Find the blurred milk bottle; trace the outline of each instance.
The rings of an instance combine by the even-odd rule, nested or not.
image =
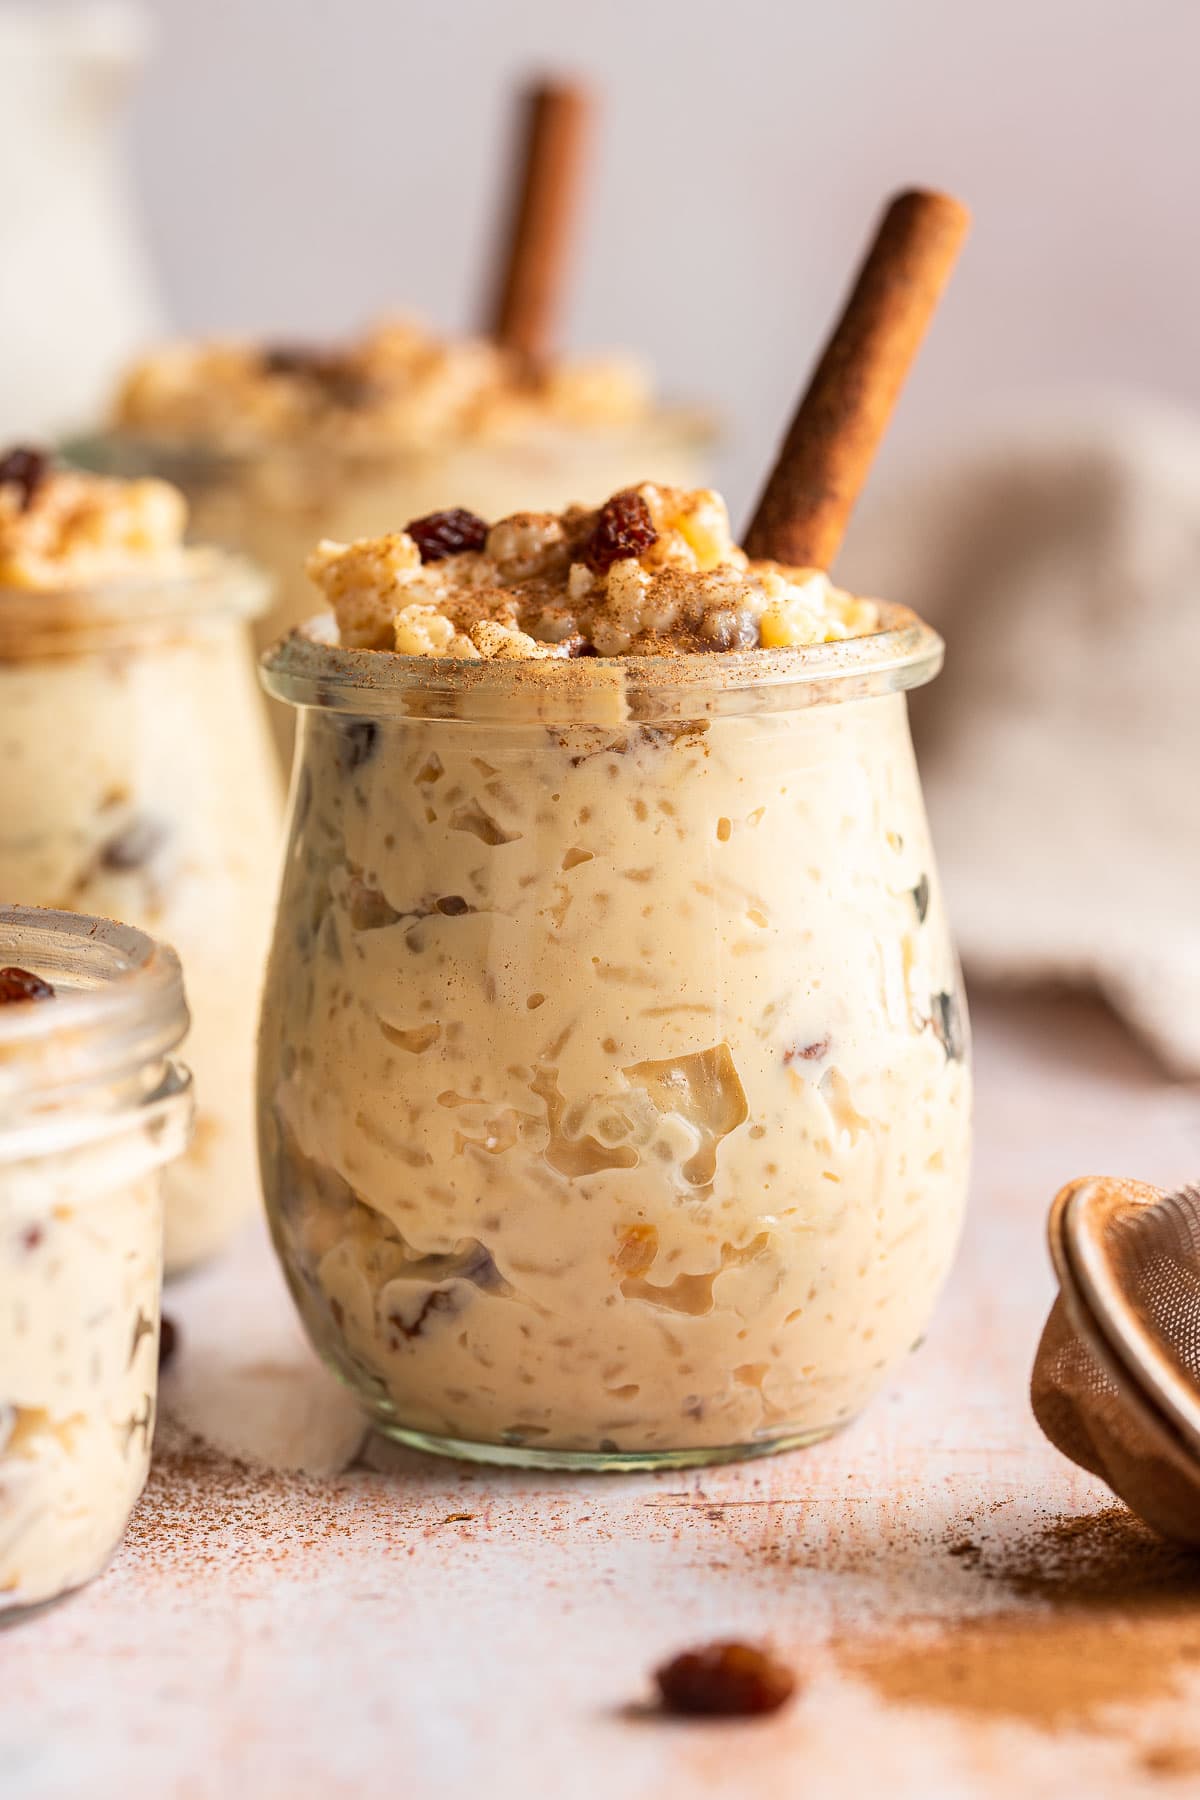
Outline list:
[[[0,445],[18,438],[47,437],[92,415],[106,397],[116,373],[132,351],[162,327],[157,291],[141,240],[125,170],[120,125],[125,97],[143,61],[148,38],[146,13],[128,0],[82,0],[74,5],[47,0],[0,0]]]

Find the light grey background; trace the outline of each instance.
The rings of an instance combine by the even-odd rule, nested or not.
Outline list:
[[[891,467],[942,438],[969,438],[989,412],[1033,390],[1083,379],[1134,383],[1200,403],[1200,242],[1195,205],[1200,156],[1200,7],[1187,0],[823,0],[298,0],[155,0],[158,47],[136,103],[132,132],[136,177],[170,306],[182,327],[332,333],[398,303],[451,327],[471,323],[481,290],[517,81],[534,69],[576,70],[596,78],[605,107],[567,335],[576,346],[632,344],[650,354],[670,390],[714,399],[732,427],[724,471],[736,506],[745,503],[884,194],[912,181],[948,187],[972,203],[977,221],[962,267],[904,401],[890,447]]]

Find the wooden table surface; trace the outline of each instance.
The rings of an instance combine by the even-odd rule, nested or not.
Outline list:
[[[790,1797],[1108,1796],[1200,1791],[1200,1565],[1157,1545],[1040,1438],[1026,1403],[1028,1372],[1052,1287],[1042,1236],[1046,1207],[1060,1183],[1079,1173],[1114,1171],[1171,1185],[1200,1171],[1200,1090],[1167,1084],[1111,1018],[1081,1000],[976,1000],[978,1148],[971,1219],[959,1265],[927,1343],[865,1419],[825,1446],[740,1467],[648,1477],[591,1478],[472,1470],[395,1451],[328,1479],[257,1473],[161,1432],[152,1482],[117,1561],[88,1591],[0,1636],[0,1792],[24,1800],[71,1795],[96,1800],[453,1796]],[[655,1663],[692,1642],[727,1635],[772,1640],[803,1675],[799,1699],[775,1719],[721,1724],[666,1721],[644,1707]],[[194,1385],[246,1317],[286,1319],[280,1285],[257,1233],[225,1266],[170,1291]]]

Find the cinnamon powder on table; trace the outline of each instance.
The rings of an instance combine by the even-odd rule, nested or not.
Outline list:
[[[914,1625],[886,1639],[845,1641],[836,1647],[839,1667],[889,1702],[1020,1722],[1043,1730],[1082,1729],[1105,1732],[1104,1714],[1181,1694],[1188,1670],[1200,1671],[1200,1558],[1159,1540],[1120,1506],[1096,1513],[1052,1520],[1013,1542],[993,1546],[955,1535],[946,1551],[972,1573],[1025,1599],[1044,1602],[936,1627]],[[1186,1742],[1145,1748],[1141,1764],[1149,1772],[1172,1773],[1200,1751]]]
[[[149,1480],[128,1524],[120,1559],[129,1569],[156,1581],[166,1577],[185,1589],[210,1578],[214,1564],[281,1563],[310,1545],[315,1537],[343,1536],[350,1528],[342,1515],[346,1484],[252,1467],[215,1451],[165,1417],[159,1422]]]

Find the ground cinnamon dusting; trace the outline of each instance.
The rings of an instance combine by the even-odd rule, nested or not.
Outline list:
[[[1104,1610],[1125,1601],[1147,1604],[1169,1599],[1200,1613],[1200,1556],[1159,1538],[1122,1505],[1112,1505],[1097,1512],[1051,1519],[1035,1533],[997,1551],[981,1547],[981,1570],[985,1578],[1002,1582],[1015,1593]]]
[[[1097,1513],[1051,1520],[1024,1537],[999,1547],[954,1535],[945,1550],[971,1573],[1046,1606],[989,1614],[940,1627],[917,1625],[885,1640],[838,1645],[838,1664],[888,1702],[1019,1721],[1043,1730],[1080,1729],[1105,1732],[1118,1710],[1181,1694],[1189,1671],[1200,1673],[1200,1558],[1160,1541],[1120,1506]],[[1170,1745],[1144,1751],[1143,1767],[1171,1774],[1167,1766],[1194,1754],[1190,1745]]]
[[[313,1528],[313,1508],[322,1502],[326,1516],[314,1529],[335,1535],[347,1529],[334,1517],[343,1487],[327,1480],[248,1467],[209,1448],[168,1419],[160,1419],[149,1480],[127,1528],[121,1559],[155,1580],[170,1575],[187,1584],[207,1566],[235,1562],[242,1558],[259,1562],[285,1559]]]
[[[1174,1779],[1200,1775],[1200,1746],[1186,1743],[1167,1742],[1149,1746],[1139,1754],[1138,1763],[1142,1770],[1150,1775]]]

